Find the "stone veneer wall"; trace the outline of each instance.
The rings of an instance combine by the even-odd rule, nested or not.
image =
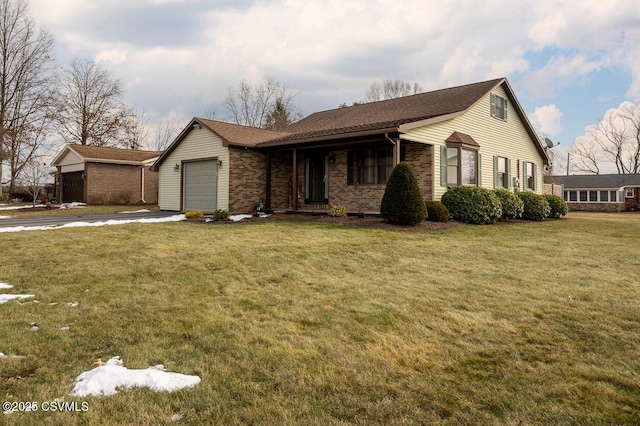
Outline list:
[[[253,149],[249,149],[233,147],[229,147],[229,165],[222,165],[222,167],[229,167],[229,211],[231,214],[248,213],[252,212],[260,200],[266,201],[266,155]]]
[[[613,212],[620,212],[625,210],[625,203],[617,203],[595,202],[586,203],[574,202],[568,202],[568,207],[570,211],[590,211]]]

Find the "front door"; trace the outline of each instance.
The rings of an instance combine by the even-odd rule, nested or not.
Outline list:
[[[306,161],[306,177],[305,200],[305,204],[314,203],[319,203],[328,204],[328,156],[324,155],[310,155]]]

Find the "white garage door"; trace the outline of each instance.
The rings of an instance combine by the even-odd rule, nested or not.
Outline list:
[[[217,207],[217,160],[187,162],[183,163],[183,177],[184,211],[201,211],[209,213],[214,212]]]

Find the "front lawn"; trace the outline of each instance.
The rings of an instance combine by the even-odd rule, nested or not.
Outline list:
[[[507,424],[640,424],[640,294],[637,273],[640,268],[640,214],[570,214],[566,220],[487,226],[462,226],[439,232],[409,233],[319,223],[267,222],[226,225],[178,223],[50,230],[0,235],[2,262],[0,281],[15,286],[0,293],[34,294],[36,298],[0,304],[0,353],[0,391],[6,401],[47,401],[60,399],[89,403],[88,412],[16,412],[0,417],[12,424]],[[124,390],[113,396],[75,398],[69,395],[77,375],[114,356],[120,356],[126,367],[140,369],[163,363],[167,371],[199,376],[203,380],[197,386],[169,394],[146,389]]]

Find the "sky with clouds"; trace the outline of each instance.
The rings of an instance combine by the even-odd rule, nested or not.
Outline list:
[[[573,0],[559,1],[467,0],[435,1],[413,0],[192,0],[29,0],[31,14],[37,23],[56,37],[56,56],[63,69],[73,57],[97,60],[123,82],[126,103],[147,113],[152,123],[171,116],[185,123],[193,116],[204,116],[207,106],[214,105],[218,120],[227,117],[222,103],[229,89],[245,79],[251,83],[270,75],[297,94],[296,103],[304,115],[363,99],[369,84],[388,78],[420,83],[426,91],[507,76],[532,124],[566,149],[607,111],[627,100],[640,102],[640,7],[632,0]]]

